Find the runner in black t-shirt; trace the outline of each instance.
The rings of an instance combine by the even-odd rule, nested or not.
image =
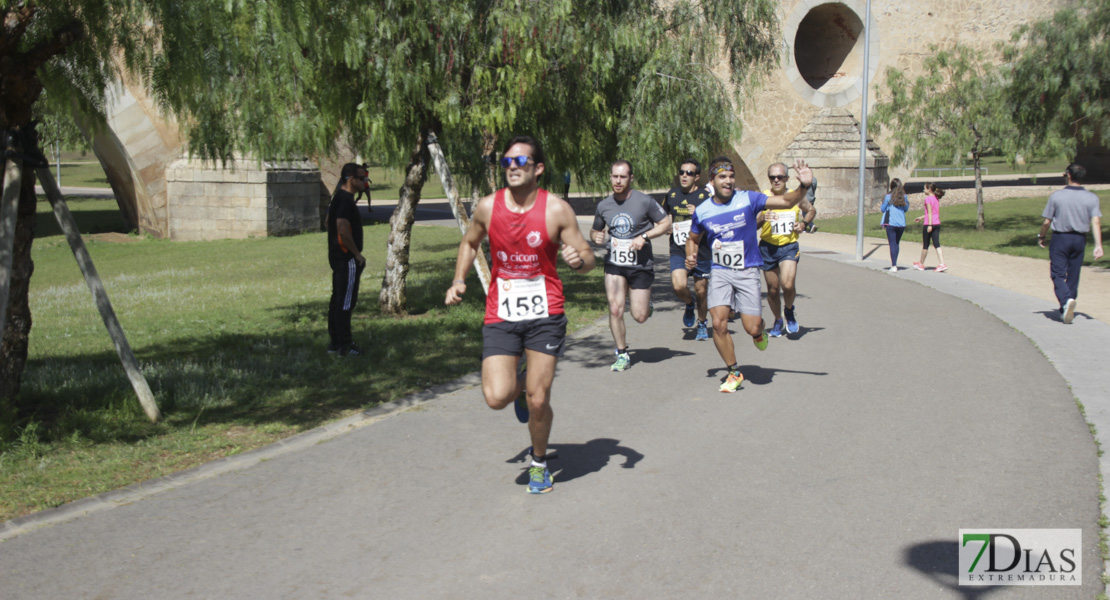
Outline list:
[[[363,350],[353,343],[351,327],[351,314],[357,301],[360,277],[367,261],[361,252],[363,245],[363,230],[361,217],[353,195],[366,189],[369,181],[367,170],[358,164],[348,163],[343,166],[339,184],[329,206],[327,217],[328,257],[332,273],[332,291],[328,314],[328,330],[330,339],[327,352],[344,356],[360,356]]]
[[[670,262],[672,287],[677,298],[686,305],[683,320],[684,326],[692,328],[695,324],[695,309],[697,314],[695,340],[708,340],[706,300],[711,261],[710,249],[704,238],[698,249],[697,266],[689,272],[685,265],[685,245],[694,209],[712,195],[704,188],[697,185],[701,170],[700,164],[692,158],[686,160],[679,166],[678,175],[680,185],[671,189],[664,198],[663,208],[672,218],[672,229],[670,239]],[[694,291],[693,296],[688,288],[688,274],[694,276]]]

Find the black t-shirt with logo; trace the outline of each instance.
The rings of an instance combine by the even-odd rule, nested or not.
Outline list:
[[[351,225],[353,240],[343,240],[347,243],[353,242],[360,254],[363,247],[363,229],[361,216],[356,204],[353,194],[340,188],[335,193],[329,206],[327,218],[328,252],[329,260],[345,261],[351,258],[352,254],[340,243],[337,226],[337,218],[346,219]]]
[[[693,216],[695,208],[703,202],[711,199],[711,194],[703,187],[697,187],[692,191],[686,194],[681,187],[674,187],[664,196],[663,208],[672,218],[672,223],[678,223],[691,220]],[[708,236],[703,236],[699,247],[697,261],[701,263],[710,263],[711,253],[707,242]],[[677,256],[685,256],[685,245],[676,244],[674,233],[670,237],[670,254]]]

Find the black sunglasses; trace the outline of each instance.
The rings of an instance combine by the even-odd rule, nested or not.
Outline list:
[[[502,157],[500,160],[501,167],[507,169],[513,165],[514,161],[518,167],[524,167],[532,157],[524,155],[513,157]]]
[[[680,169],[678,172],[679,177],[680,176],[684,175],[691,176],[697,176],[699,173],[695,171],[689,171]]]
[[[778,180],[786,180],[790,177],[787,175],[769,175],[769,180],[775,181]]]

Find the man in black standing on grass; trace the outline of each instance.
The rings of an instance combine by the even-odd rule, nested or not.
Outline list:
[[[328,258],[332,273],[332,290],[328,315],[328,329],[330,340],[327,349],[328,353],[343,356],[360,356],[363,350],[353,343],[351,327],[351,315],[357,300],[360,278],[366,264],[366,259],[361,253],[363,246],[363,229],[361,217],[355,201],[355,194],[365,191],[369,182],[368,173],[365,167],[354,163],[347,163],[342,168],[340,181],[329,206],[327,217]]]

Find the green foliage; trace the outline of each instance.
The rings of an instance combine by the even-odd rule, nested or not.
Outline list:
[[[686,154],[705,155],[727,144],[739,129],[733,110],[747,86],[774,61],[775,4],[769,0],[678,2],[634,0],[624,2],[555,0],[547,3],[492,0],[432,3],[415,0],[316,2],[303,0],[268,3],[243,0],[230,3],[236,36],[207,32],[232,51],[212,57],[217,63],[249,52],[251,60],[227,63],[228,79],[217,70],[194,65],[190,70],[208,78],[202,86],[212,104],[190,127],[191,148],[203,154],[218,154],[226,144],[266,158],[325,151],[340,134],[367,159],[395,168],[409,163],[420,132],[436,133],[450,162],[464,181],[484,183],[488,167],[482,156],[516,132],[529,131],[544,141],[549,157],[548,172],[600,176],[618,154],[635,161],[638,173],[668,172]],[[711,70],[723,59],[731,68],[729,81],[721,81]],[[308,12],[308,21],[295,19],[295,12]]]
[[[891,159],[894,163],[911,166],[917,163],[938,164],[963,164],[969,153],[975,155],[991,150],[1011,156],[1018,133],[1005,107],[1005,81],[1000,71],[982,59],[981,55],[968,47],[958,45],[951,49],[941,50],[933,45],[921,68],[924,74],[912,81],[901,71],[892,67],[886,71],[887,90],[880,93],[869,128],[874,135],[885,128],[894,142]]]
[[[1088,141],[1101,130],[1105,136],[1110,115],[1110,0],[1081,0],[1073,5],[1059,10],[1053,16],[1019,28],[1014,34],[1012,43],[1003,49],[1005,59],[1013,65],[1009,98],[1014,107],[1014,117],[1026,135],[1024,146],[1032,147],[1067,148],[1077,140]]]

